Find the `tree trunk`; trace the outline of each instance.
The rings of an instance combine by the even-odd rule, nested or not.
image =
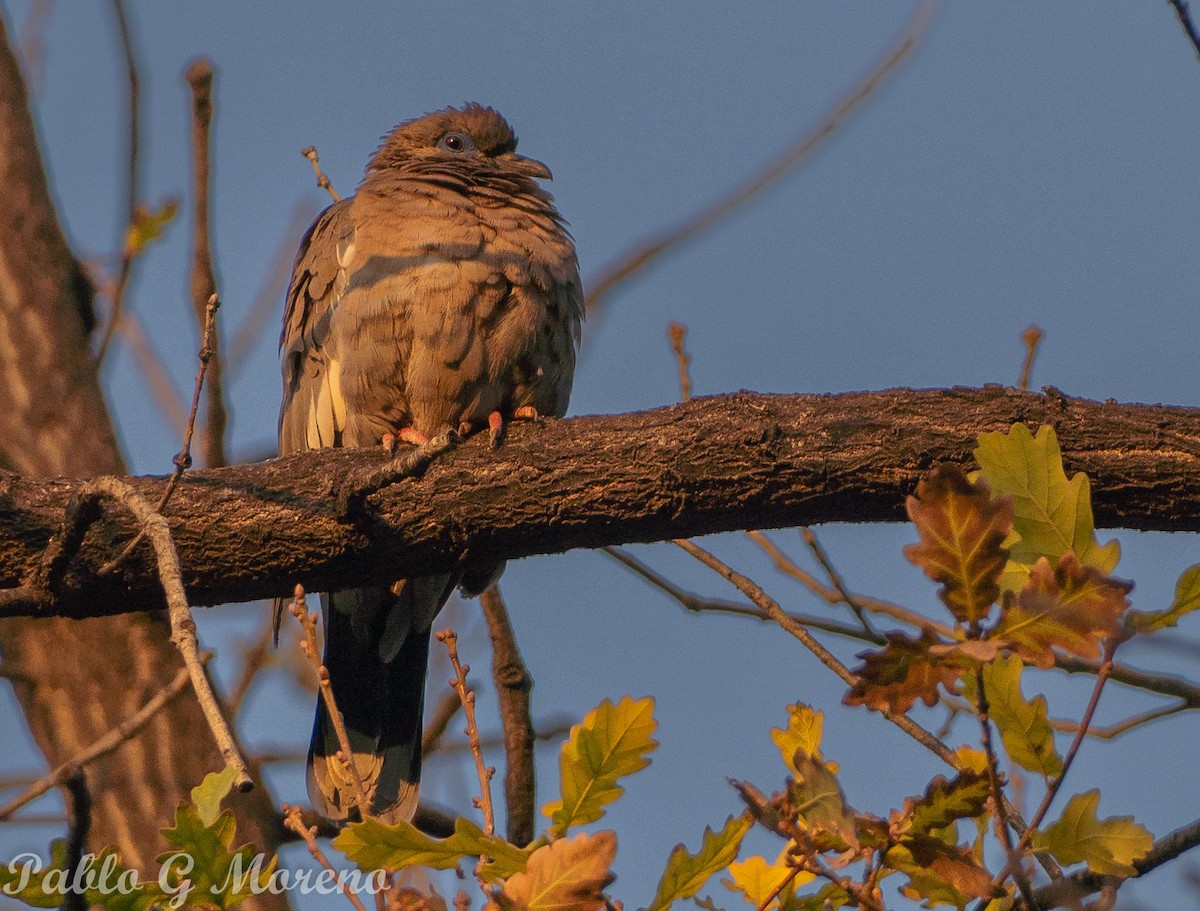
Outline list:
[[[5,432],[0,440],[0,463],[26,476],[78,476],[123,472],[123,463],[99,387],[96,367],[87,347],[92,292],[75,261],[57,221],[40,156],[25,89],[4,25],[0,20],[0,413],[5,414]],[[134,712],[172,680],[181,664],[163,616],[133,613],[105,620],[7,619],[0,622],[2,673],[11,681],[34,739],[52,767],[63,763]],[[88,849],[116,845],[127,864],[144,872],[155,869],[154,856],[168,848],[159,828],[172,822],[174,808],[206,774],[223,766],[191,691],[186,689],[135,738],[86,770],[94,803]],[[240,839],[274,851],[281,833],[270,797],[260,783],[253,792],[233,798]],[[286,908],[286,899],[268,894],[248,903],[255,908]]]

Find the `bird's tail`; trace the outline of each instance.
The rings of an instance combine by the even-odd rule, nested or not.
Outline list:
[[[339,739],[323,699],[319,697],[308,759],[307,790],[315,808],[330,820],[346,820],[359,805],[357,777],[368,802],[364,812],[389,824],[411,819],[417,808],[420,776],[423,704],[431,624],[454,587],[449,576],[404,580],[389,588],[356,589],[322,597],[326,633],[324,663],[328,670],[335,702],[344,722],[352,755],[353,770],[338,759]]]

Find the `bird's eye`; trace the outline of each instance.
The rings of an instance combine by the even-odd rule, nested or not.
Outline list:
[[[438,143],[438,147],[446,151],[454,153],[464,153],[474,150],[474,145],[469,135],[459,132],[451,132],[442,136]]]

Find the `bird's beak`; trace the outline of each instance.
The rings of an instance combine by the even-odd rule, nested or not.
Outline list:
[[[500,157],[511,170],[528,177],[549,180],[553,179],[550,169],[542,162],[513,153],[506,153]]]

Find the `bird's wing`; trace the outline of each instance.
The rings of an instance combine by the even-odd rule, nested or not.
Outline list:
[[[332,363],[326,348],[330,320],[349,281],[345,267],[351,255],[356,232],[351,197],[331,205],[317,218],[303,239],[297,257],[288,293],[280,343],[284,389],[279,425],[279,449],[281,454],[303,450],[340,445],[346,417],[336,364]]]

